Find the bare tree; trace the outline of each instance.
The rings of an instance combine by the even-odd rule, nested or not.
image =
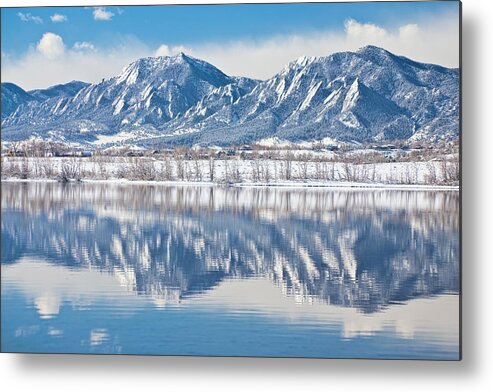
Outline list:
[[[21,142],[19,141],[11,141],[9,144],[9,154],[13,156],[17,156],[21,149]]]
[[[352,164],[348,162],[344,162],[342,168],[342,173],[340,173],[341,179],[345,181],[354,181],[354,171],[353,166]]]
[[[214,157],[211,156],[209,159],[209,179],[212,183],[214,181],[216,177],[215,173],[216,165]]]
[[[255,182],[259,182],[261,179],[261,162],[259,157],[258,154],[255,154],[254,158],[251,163],[252,163],[252,180]]]
[[[448,167],[448,176],[451,183],[456,184],[460,181],[460,163],[458,159],[451,162],[450,163]]]
[[[404,178],[401,178],[401,183],[407,184],[411,184],[413,183],[411,173],[410,167],[407,164],[403,173],[401,173],[401,176]]]
[[[185,175],[184,162],[183,157],[177,155],[175,159],[177,171],[177,177],[181,180],[183,181],[185,179]]]
[[[274,180],[278,180],[279,179],[278,174],[278,155],[276,152],[276,158],[271,162],[273,162],[274,176]]]
[[[269,183],[271,179],[270,164],[271,163],[267,160],[263,160],[262,165],[262,170],[263,178],[266,183]]]
[[[240,169],[240,166],[237,158],[232,161],[231,176],[233,182],[238,183],[242,181]]]
[[[163,165],[163,176],[164,180],[168,181],[172,180],[173,174],[173,168],[170,156],[169,155],[165,155]]]
[[[284,161],[284,171],[283,176],[285,180],[291,180],[292,178],[292,163],[294,158],[294,154],[290,151],[285,152]]]
[[[324,178],[323,171],[323,165],[321,161],[317,159],[315,162],[315,172],[314,176],[316,180],[320,180]]]
[[[190,161],[184,161],[184,174],[185,178],[188,182],[192,181],[193,177],[194,177],[192,173],[191,166],[189,162]]]
[[[56,174],[55,168],[54,165],[53,160],[49,158],[43,158],[38,161],[38,163],[44,176],[47,178],[54,178]]]
[[[129,175],[130,179],[136,180],[153,181],[157,180],[157,174],[155,166],[153,161],[147,158],[143,157],[136,157],[130,162]]]
[[[119,162],[121,163],[117,166],[115,174],[117,178],[128,178],[131,165],[131,162],[127,159],[129,158],[124,158]]]
[[[60,170],[57,177],[58,181],[63,182],[68,182],[71,180],[80,181],[81,177],[80,169],[78,164],[76,162],[72,161],[63,161],[61,165]]]
[[[21,179],[25,179],[29,178],[30,172],[29,162],[27,157],[23,157],[21,162],[20,177]]]
[[[17,178],[19,178],[20,177],[21,169],[19,164],[17,160],[6,160],[6,161],[2,163],[2,176]]]
[[[227,183],[231,182],[231,171],[229,166],[229,162],[226,158],[224,161],[224,163],[223,182]]]
[[[328,167],[327,178],[328,180],[333,181],[336,179],[335,176],[336,171],[335,168],[335,163],[332,161],[331,161]]]
[[[371,166],[369,178],[371,182],[375,183],[376,181],[376,168],[375,164],[372,164]]]
[[[445,185],[446,184],[449,182],[449,178],[448,173],[449,175],[448,167],[448,163],[445,159],[441,161],[440,162],[440,169],[442,181]]]
[[[203,177],[202,167],[199,158],[198,154],[194,154],[193,157],[195,172],[195,181],[202,181]]]
[[[300,179],[304,181],[308,180],[308,173],[309,159],[309,155],[305,153],[305,154],[300,155],[299,160],[299,165],[300,171],[299,175]]]
[[[96,170],[98,177],[102,179],[106,179],[109,178],[109,174],[107,168],[106,162],[104,160],[102,156],[96,156],[95,161],[96,166]]]
[[[412,164],[412,168],[414,180],[414,183],[419,183],[419,174],[418,167],[416,163],[417,162],[413,162]]]
[[[428,184],[437,184],[438,179],[436,167],[433,162],[428,162],[426,166],[427,170],[425,177],[425,182]]]

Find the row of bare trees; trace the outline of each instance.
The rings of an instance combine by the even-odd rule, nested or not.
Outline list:
[[[269,160],[257,158],[252,160],[230,159],[219,160],[211,158],[187,160],[180,155],[176,157],[165,156],[158,159],[149,157],[114,158],[110,160],[93,157],[88,159],[76,158],[66,158],[58,159],[50,158],[2,157],[2,177],[25,179],[34,178],[54,179],[65,182],[69,180],[118,178],[132,180],[157,181],[172,181],[234,183],[246,182],[267,183],[274,181],[332,181],[401,184],[458,185],[460,177],[460,162],[452,160],[434,161],[423,164],[412,163],[401,165],[354,164],[347,162],[293,160],[291,155],[287,155],[281,160]]]

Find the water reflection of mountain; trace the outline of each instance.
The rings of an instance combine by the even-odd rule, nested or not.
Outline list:
[[[2,188],[2,263],[14,263],[25,254],[46,257],[54,263],[76,268],[90,267],[112,272],[131,290],[153,296],[161,302],[177,302],[181,298],[208,290],[226,278],[257,276],[267,276],[288,294],[295,295],[300,301],[317,300],[357,308],[365,312],[374,312],[391,303],[444,292],[457,292],[459,283],[459,200],[457,192],[395,191],[292,190],[273,188],[168,187],[160,186],[82,184],[76,185],[3,183]]]

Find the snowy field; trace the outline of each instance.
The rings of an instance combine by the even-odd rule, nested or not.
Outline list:
[[[2,157],[2,180],[48,180],[65,182],[70,181],[130,181],[219,184],[254,186],[274,185],[279,186],[341,186],[364,187],[442,187],[458,189],[459,181],[459,165],[457,160],[433,160],[426,162],[351,163],[345,162],[271,159],[244,159],[237,157],[226,159],[194,159],[188,160],[169,157],[121,157],[95,156],[97,157],[42,158]]]

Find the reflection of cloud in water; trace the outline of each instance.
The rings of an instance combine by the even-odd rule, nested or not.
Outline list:
[[[55,293],[41,293],[41,295],[35,298],[34,303],[37,310],[39,314],[42,319],[48,319],[53,317],[59,314],[60,306],[59,299]]]
[[[214,289],[203,294],[183,299],[174,305],[177,309],[182,308],[226,312],[234,316],[242,316],[253,314],[286,321],[294,325],[301,324],[308,319],[310,324],[337,325],[341,331],[341,337],[349,339],[361,336],[366,336],[390,330],[404,338],[411,338],[420,333],[428,336],[437,336],[445,343],[454,344],[458,338],[458,296],[448,295],[412,300],[372,314],[361,313],[356,309],[330,305],[313,298],[302,303],[293,296],[286,296],[266,278],[252,278],[250,279],[228,279],[221,283]],[[103,303],[108,315],[114,312],[133,314],[144,308],[151,307],[162,308],[159,298],[137,295],[122,288],[114,276],[101,272],[82,269],[73,270],[66,267],[53,265],[45,261],[24,259],[13,265],[2,267],[2,280],[8,285],[13,283],[22,290],[28,299],[42,298],[48,284],[51,288],[50,296],[57,304],[66,303],[77,308],[90,309]],[[89,342],[91,346],[101,345],[109,340],[108,330],[96,328],[90,331]],[[42,319],[44,314],[40,312]]]
[[[63,335],[64,331],[60,329],[56,329],[52,327],[51,326],[48,330],[48,335],[53,336],[59,336]]]
[[[107,341],[108,341],[109,335],[107,330],[105,329],[92,329],[90,332],[90,345],[92,346],[96,346],[101,345]]]
[[[246,313],[250,312],[261,313],[266,315],[273,314],[277,317],[287,318],[291,323],[301,323],[305,318],[309,317],[312,324],[316,322],[329,325],[337,323],[342,325],[341,333],[343,338],[353,338],[358,336],[373,335],[386,329],[391,329],[402,338],[413,338],[416,333],[424,333],[439,334],[444,341],[456,342],[458,337],[459,321],[458,296],[448,295],[414,300],[388,308],[378,313],[366,314],[359,312],[353,308],[343,308],[315,301],[308,304],[297,303],[294,298],[284,296],[268,281],[264,279],[251,279],[249,280],[228,280],[206,296],[197,299],[186,301],[185,304],[192,303],[196,306],[218,307],[225,308],[232,312]]]
[[[34,306],[41,318],[46,319],[52,318],[59,315],[61,303],[69,303],[73,307],[81,309],[92,306],[96,301],[101,300],[110,305],[121,300],[131,304],[131,299],[136,297],[135,293],[129,292],[118,284],[112,275],[94,270],[73,270],[63,266],[54,265],[46,261],[37,259],[24,258],[14,265],[2,265],[2,286],[20,288],[28,299]]]

